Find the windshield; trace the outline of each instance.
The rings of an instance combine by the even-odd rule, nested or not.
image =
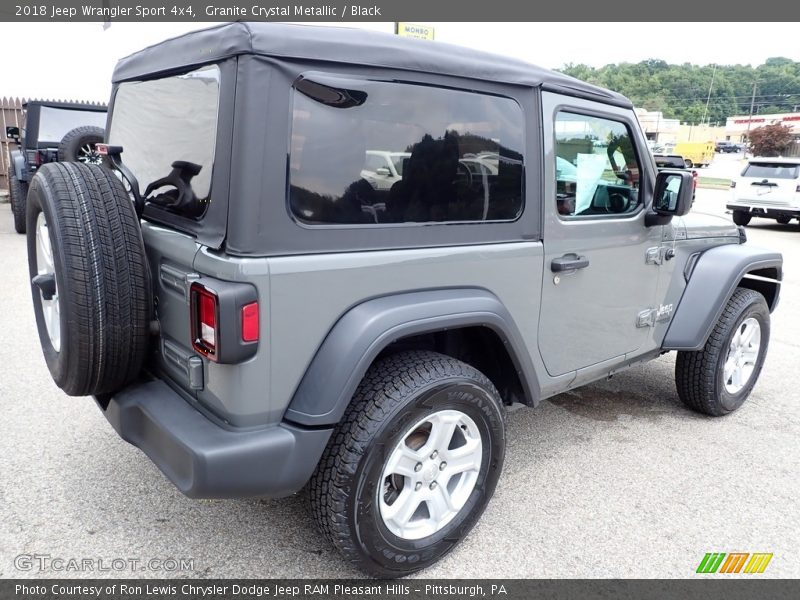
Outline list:
[[[794,179],[798,178],[798,164],[782,163],[751,163],[746,168],[743,174],[744,177],[761,178],[788,179]]]
[[[69,131],[82,126],[96,126],[105,129],[106,119],[106,113],[86,110],[61,108],[46,106],[40,106],[38,138],[39,143],[59,143]]]
[[[123,146],[122,159],[138,180],[142,194],[150,183],[170,175],[174,161],[185,161],[199,166],[199,172],[189,182],[198,200],[206,200],[210,194],[211,178],[215,151],[220,79],[219,67],[212,65],[181,75],[155,80],[120,84],[115,97],[109,135],[109,144]]]

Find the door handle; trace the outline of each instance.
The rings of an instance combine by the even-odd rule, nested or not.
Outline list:
[[[575,254],[568,254],[561,257],[553,259],[551,262],[551,271],[556,272],[560,272],[585,268],[589,266],[589,260],[586,256],[582,256]]]

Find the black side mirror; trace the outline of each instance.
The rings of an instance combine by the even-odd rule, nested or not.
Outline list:
[[[652,207],[654,212],[646,214],[646,226],[667,224],[673,216],[681,216],[687,214],[691,207],[694,191],[693,175],[687,171],[663,170],[657,174]]]
[[[13,126],[6,126],[6,134],[7,138],[19,142],[21,134],[19,127]]]

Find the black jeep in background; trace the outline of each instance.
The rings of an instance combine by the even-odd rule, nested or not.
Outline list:
[[[715,151],[718,153],[738,153],[742,151],[743,147],[742,145],[737,143],[725,140],[716,142],[715,147]]]
[[[28,184],[42,164],[59,161],[77,161],[89,164],[102,164],[103,158],[96,152],[95,145],[103,141],[107,107],[103,105],[41,101],[29,101],[22,106],[25,111],[25,126],[22,131],[17,127],[6,127],[7,138],[16,140],[18,148],[10,152],[10,160],[8,176],[10,198],[16,231],[21,234],[26,232],[25,215]]]

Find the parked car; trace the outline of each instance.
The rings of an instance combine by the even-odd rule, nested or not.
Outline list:
[[[367,150],[366,155],[364,168],[361,172],[361,176],[365,179],[377,190],[382,190],[387,191],[396,183],[402,179],[403,167],[404,161],[412,155],[408,152],[393,152],[373,150]]]
[[[694,183],[686,170],[656,170],[631,102],[618,94],[522,62],[472,50],[356,30],[236,22],[183,35],[121,59],[114,71],[107,144],[99,145],[114,170],[80,163],[44,163],[31,182],[27,215],[29,272],[39,338],[50,375],[69,396],[91,395],[120,437],[140,448],[182,493],[195,498],[286,496],[307,487],[313,516],[323,534],[351,563],[376,576],[395,577],[425,568],[452,550],[477,522],[498,484],[507,443],[505,408],[515,402],[534,406],[542,400],[676,350],[677,394],[691,410],[722,416],[741,407],[756,383],[765,357],[782,271],[781,254],[748,246],[738,228],[724,218],[688,214]],[[381,211],[368,212],[377,191],[361,177],[367,148],[410,154]]]
[[[695,166],[700,167],[708,166],[713,160],[715,151],[715,144],[712,142],[678,142],[674,147],[671,153],[680,155],[684,157],[685,165],[686,168],[691,168]]]
[[[96,151],[95,144],[103,141],[107,107],[98,105],[43,101],[30,101],[23,105],[26,124],[24,130],[11,126],[6,128],[7,137],[16,141],[18,148],[10,152],[10,162],[8,175],[10,199],[15,228],[18,233],[26,233],[25,219],[27,190],[31,180],[41,165],[56,161],[79,161],[88,164],[101,164],[103,159]]]
[[[689,169],[685,167],[686,161],[682,156],[675,154],[654,154],[654,160],[659,171],[664,169],[677,170],[685,170],[691,173],[692,177],[693,192],[692,199],[694,200],[696,193],[698,175],[697,171],[693,169]]]
[[[742,151],[743,146],[744,145],[729,141],[723,141],[716,142],[715,147],[715,151],[719,153],[738,153]]]
[[[738,225],[746,226],[753,217],[773,219],[782,224],[787,224],[794,218],[800,219],[800,157],[792,158],[751,158],[739,177],[731,180],[731,195],[726,207],[733,212],[733,221]]]

